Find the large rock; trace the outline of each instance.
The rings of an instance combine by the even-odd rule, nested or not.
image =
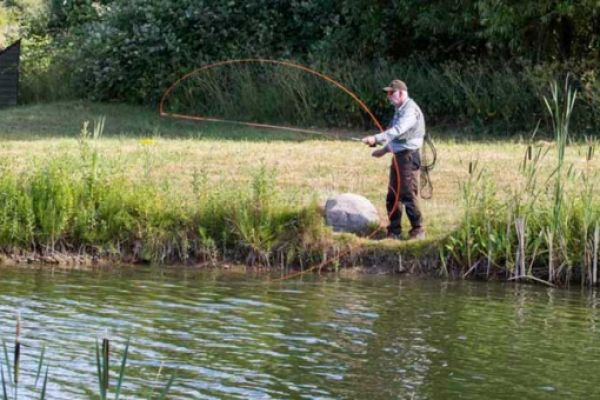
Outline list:
[[[380,220],[376,209],[372,203],[364,197],[356,194],[348,193],[343,194],[328,198],[325,207],[325,211],[326,223],[336,231],[350,232],[361,234],[369,233],[378,225]]]

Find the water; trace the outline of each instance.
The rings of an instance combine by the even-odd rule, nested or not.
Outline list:
[[[126,338],[132,338],[123,398],[149,398],[151,388],[163,387],[172,372],[177,376],[169,398],[180,399],[521,399],[600,398],[600,388],[596,381],[600,368],[599,297],[589,292],[500,283],[454,282],[396,277],[313,277],[267,285],[264,280],[249,275],[174,270],[132,269],[97,272],[58,272],[1,268],[0,334],[11,350],[14,333],[15,309],[20,311],[23,322],[22,399],[33,398],[32,388],[37,366],[34,356],[44,344],[50,364],[49,393],[51,399],[88,399],[96,394],[95,338],[108,333],[112,340],[114,373]]]

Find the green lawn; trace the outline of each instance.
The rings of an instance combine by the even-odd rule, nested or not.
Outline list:
[[[79,147],[78,136],[84,121],[92,122],[102,116],[106,117],[105,132],[96,145],[103,163],[117,163],[124,168],[124,174],[133,181],[148,180],[166,187],[180,198],[182,203],[193,202],[192,182],[199,174],[214,185],[238,187],[248,185],[252,174],[261,166],[276,173],[276,182],[290,203],[302,204],[316,198],[322,204],[328,196],[337,193],[352,192],[367,196],[378,208],[384,224],[386,220],[384,204],[390,158],[372,159],[369,147],[350,140],[334,140],[302,134],[263,129],[256,129],[217,123],[201,123],[162,119],[152,109],[120,104],[99,104],[87,102],[66,102],[23,106],[0,110],[0,154],[3,164],[14,171],[26,171],[47,160],[77,154]],[[439,157],[438,163],[432,174],[434,188],[433,199],[421,201],[430,240],[442,238],[456,226],[462,215],[460,183],[467,177],[469,162],[475,161],[490,174],[500,191],[519,182],[518,168],[527,146],[517,140],[493,141],[463,141],[442,132],[434,135]],[[568,149],[567,160],[579,168],[584,168],[586,145],[574,144]],[[345,132],[343,136],[362,136],[362,132]],[[552,163],[548,161],[545,174],[551,172]],[[590,166],[597,169],[600,165],[595,159]]]

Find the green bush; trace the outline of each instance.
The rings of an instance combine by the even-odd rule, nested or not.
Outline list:
[[[115,173],[115,167],[88,161],[100,157],[91,146],[82,146],[83,157],[59,156],[50,161],[40,161],[26,172],[18,174],[4,167],[0,179],[0,247],[9,252],[22,250],[39,252],[43,254],[56,252],[80,252],[125,258],[129,260],[158,262],[162,263],[220,259],[224,258],[266,264],[285,258],[289,264],[313,253],[312,247],[328,236],[323,221],[315,206],[290,205],[274,184],[274,177],[263,168],[256,171],[251,183],[233,186],[197,183],[195,194],[192,198],[170,190],[162,184],[144,178],[133,181]]]
[[[27,192],[23,190],[20,184],[21,178],[15,174],[7,173],[4,169],[0,175],[0,241],[6,248],[15,247],[28,248],[34,241],[34,236],[35,218],[32,206],[31,198]]]
[[[31,34],[22,40],[21,47],[20,82],[20,101],[26,103],[74,99],[82,96],[82,92],[77,87],[77,82],[73,77],[74,67],[68,49],[63,48],[63,42],[49,35],[37,35]]]
[[[526,131],[543,116],[542,94],[549,79],[560,79],[568,71],[579,81],[582,104],[574,115],[573,126],[582,133],[595,133],[599,126],[600,92],[598,78],[599,42],[596,0],[579,1],[576,8],[571,1],[525,1],[509,5],[492,0],[473,0],[457,6],[451,2],[428,3],[406,0],[392,3],[352,0],[281,1],[267,0],[236,1],[152,0],[51,1],[46,16],[26,17],[20,30],[24,35],[22,87],[24,102],[76,97],[133,102],[155,105],[166,88],[178,78],[197,67],[221,60],[255,57],[294,60],[328,73],[355,91],[385,120],[389,109],[378,88],[394,77],[406,79],[413,95],[423,107],[429,123],[462,126],[504,134]],[[316,111],[297,122],[305,125],[340,127],[368,127],[368,119],[347,98],[319,89],[319,85],[300,79],[297,92],[287,93],[289,99],[294,94]],[[278,98],[266,93],[240,105],[235,119],[249,119],[259,109],[264,119],[282,119],[291,124],[308,108],[275,109]],[[285,74],[281,71],[274,71],[269,75],[255,80],[273,82]],[[12,5],[11,12],[27,14]]]

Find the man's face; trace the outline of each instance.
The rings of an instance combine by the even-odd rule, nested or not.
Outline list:
[[[401,106],[404,100],[403,92],[399,90],[394,90],[396,91],[388,91],[387,93],[387,97],[389,102],[396,107]]]

